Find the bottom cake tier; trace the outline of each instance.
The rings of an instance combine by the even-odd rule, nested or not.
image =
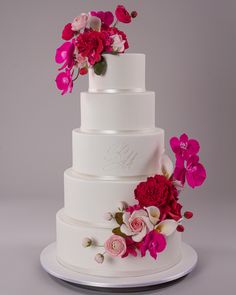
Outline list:
[[[70,218],[64,213],[64,209],[61,209],[57,214],[56,224],[57,226],[57,248],[56,253],[58,262],[64,266],[77,272],[102,276],[112,277],[140,276],[163,271],[172,267],[180,261],[182,256],[182,248],[181,233],[176,231],[171,235],[167,237],[167,247],[163,252],[158,254],[157,260],[153,259],[148,253],[145,257],[137,257],[129,256],[125,258],[113,258],[107,255],[106,258],[102,264],[97,263],[94,258],[97,253],[104,250],[93,246],[86,248],[82,247],[82,242],[85,237],[90,237],[94,239],[97,245],[103,245],[105,240],[111,235],[111,228],[96,227],[96,224],[89,224]]]

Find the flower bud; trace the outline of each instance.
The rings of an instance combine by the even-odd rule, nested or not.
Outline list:
[[[127,203],[123,201],[122,201],[118,203],[118,208],[122,211],[126,209],[127,207]]]
[[[108,221],[112,220],[113,218],[113,216],[111,212],[108,212],[104,214],[104,219]]]
[[[191,211],[187,211],[184,213],[184,217],[187,219],[191,219],[193,217],[193,213]]]
[[[80,75],[85,75],[89,72],[88,71],[87,67],[84,67],[80,69],[79,72]]]
[[[103,263],[104,259],[104,255],[100,253],[97,253],[95,256],[95,261],[98,263]]]
[[[176,229],[178,232],[184,232],[184,226],[180,224],[179,224]]]
[[[132,11],[131,13],[131,17],[134,18],[136,18],[138,14],[137,11]]]
[[[92,244],[92,239],[91,239],[87,237],[85,237],[82,242],[82,246],[86,248],[87,247],[91,246]]]

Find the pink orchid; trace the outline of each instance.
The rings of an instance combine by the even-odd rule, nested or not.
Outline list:
[[[56,81],[57,87],[60,90],[62,90],[62,92],[61,94],[63,95],[69,91],[71,94],[73,87],[73,82],[71,73],[69,69],[66,69],[65,72],[62,72],[58,74],[55,81]]]
[[[163,251],[166,247],[166,240],[163,234],[159,233],[155,230],[151,230],[145,237],[144,240],[140,243],[140,247],[141,255],[142,257],[146,255],[147,250],[148,250],[151,256],[155,259],[157,259],[157,253],[159,253]]]
[[[188,139],[188,137],[186,134],[182,134],[179,139],[176,137],[172,137],[170,140],[170,145],[172,149],[176,156],[177,157],[181,157],[185,160],[186,160],[193,155],[195,155],[199,152],[200,148],[200,146],[197,140],[193,139]]]
[[[95,12],[97,11],[91,11],[90,14],[91,16],[95,16],[101,19],[102,24],[107,25],[105,26],[110,26],[113,22],[114,20],[114,16],[112,12],[108,11],[105,12],[101,11]]]
[[[60,64],[64,62],[63,66],[58,70],[61,70],[65,68],[65,67],[69,67],[67,68],[70,69],[73,67],[74,63],[74,49],[75,47],[73,43],[69,42],[64,42],[58,49],[57,47],[55,58],[56,63]]]
[[[197,155],[193,155],[188,159],[186,163],[186,168],[185,166],[185,162],[182,157],[177,158],[176,162],[176,166],[174,172],[174,178],[177,180],[181,181],[181,184],[184,185],[186,179],[190,187],[194,188],[194,187],[202,185],[202,184],[206,178],[206,171],[204,167],[200,162],[199,164],[199,158]]]

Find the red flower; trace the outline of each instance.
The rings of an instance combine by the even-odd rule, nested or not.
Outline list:
[[[121,31],[115,27],[108,27],[104,25],[102,27],[102,36],[104,43],[104,51],[107,52],[112,52],[112,47],[113,39],[110,37],[116,34],[120,35],[122,38],[122,40],[125,40],[124,46],[125,50],[129,48],[129,46],[126,34],[122,31]]]
[[[135,199],[138,200],[140,206],[145,207],[152,206],[156,206],[160,209],[161,215],[160,219],[162,220],[167,218],[171,218],[177,220],[181,218],[181,210],[182,206],[178,202],[178,192],[172,181],[168,179],[162,175],[156,175],[153,177],[148,177],[146,181],[139,184],[134,191],[135,195]]]
[[[69,24],[66,24],[63,30],[62,35],[62,39],[66,40],[70,40],[74,35],[74,31],[72,31],[71,27],[71,23],[67,23]]]
[[[78,51],[83,57],[87,57],[90,64],[93,65],[101,59],[101,53],[102,53],[104,49],[103,40],[101,32],[93,31],[86,31],[86,32],[79,34],[79,35],[76,41],[76,46],[78,50]]]
[[[131,21],[131,16],[128,11],[127,11],[123,5],[118,5],[115,11],[115,14],[118,21],[125,23],[130,23]]]

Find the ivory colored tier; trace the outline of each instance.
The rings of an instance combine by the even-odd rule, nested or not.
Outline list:
[[[104,251],[97,247],[83,248],[81,245],[84,237],[93,237],[93,239],[97,245],[103,245],[105,241],[111,234],[111,229],[99,227],[92,227],[82,222],[73,219],[66,216],[63,209],[57,213],[57,260],[63,265],[75,271],[85,273],[110,277],[140,276],[163,271],[177,264],[181,259],[181,234],[175,231],[171,236],[167,237],[167,248],[163,252],[158,254],[158,259],[154,260],[148,253],[145,257],[135,257],[129,256],[124,259],[120,258],[113,258],[107,255],[106,256],[103,264],[98,264],[94,259],[95,255],[100,251]]]
[[[107,227],[111,227],[111,222],[104,219],[104,214],[107,212],[115,212],[118,208],[118,206],[121,201],[125,201],[131,205],[135,203],[134,194],[134,190],[139,182],[145,179],[135,178],[127,178],[116,180],[106,180],[98,178],[88,177],[81,176],[71,169],[67,169],[64,174],[64,190],[65,212],[68,216],[87,223],[91,225]]]
[[[143,130],[155,129],[155,92],[137,92],[101,93],[102,92],[96,93],[83,92],[81,95],[81,130],[85,131],[108,130],[124,131]]]
[[[91,176],[108,177],[140,177],[154,174],[159,172],[160,162],[160,158],[164,151],[164,133],[163,129],[157,128],[147,132],[123,132],[112,134],[107,133],[83,132],[79,129],[73,130],[73,169],[78,173]]]
[[[126,91],[130,91],[130,90],[138,92],[141,91],[141,92],[145,91],[145,54],[120,54],[116,55],[108,54],[104,54],[107,64],[107,69],[105,75],[100,76],[95,74],[93,69],[89,69],[89,92],[95,92],[104,91],[109,92]]]

